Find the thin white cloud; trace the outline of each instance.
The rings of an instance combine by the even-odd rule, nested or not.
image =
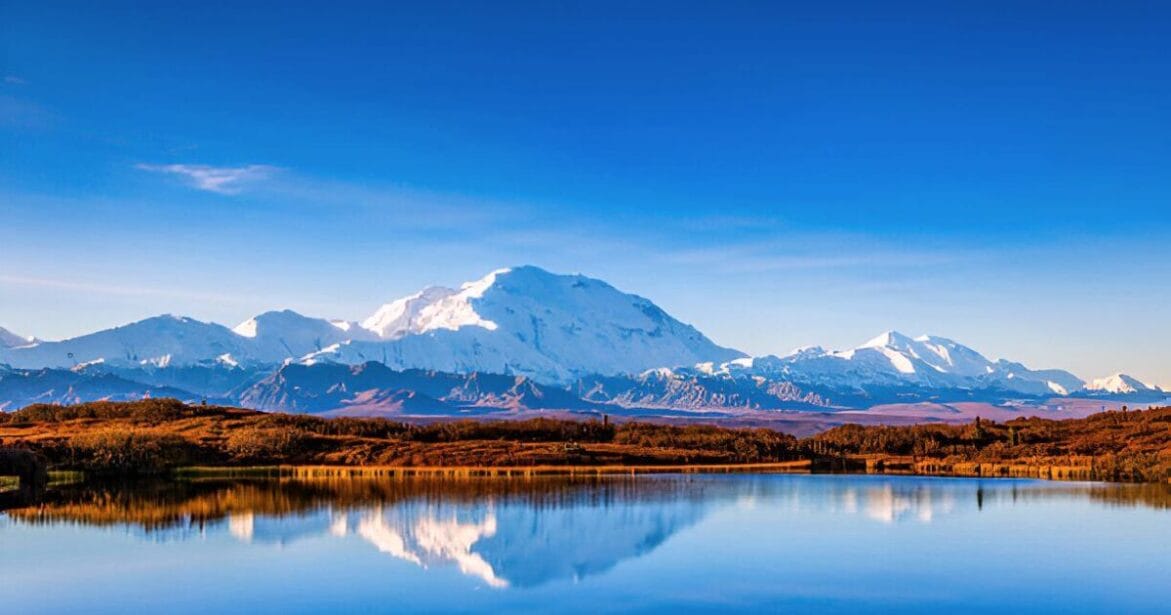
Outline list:
[[[55,289],[71,292],[139,297],[165,297],[219,303],[244,303],[246,298],[236,295],[229,295],[214,293],[206,293],[155,287],[141,287],[36,277],[0,274],[0,287],[8,286]]]
[[[3,80],[5,84],[16,85],[26,85],[27,81],[20,77],[15,75],[6,75]]]
[[[188,164],[168,164],[164,165],[138,164],[136,168],[146,171],[177,176],[184,180],[187,184],[197,189],[227,195],[237,194],[250,184],[267,179],[278,169],[268,165],[249,165],[238,167],[217,167],[208,165]]]

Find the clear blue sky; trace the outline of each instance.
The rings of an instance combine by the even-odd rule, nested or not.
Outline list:
[[[645,295],[721,342],[754,353],[784,353],[799,345],[853,346],[886,329],[951,336],[987,353],[1098,377],[1118,369],[1171,386],[1171,4],[1159,2],[811,3],[422,3],[394,8],[371,4],[224,3],[4,2],[0,15],[0,326],[55,339],[168,311],[232,324],[264,309],[288,307],[313,315],[362,319],[380,304],[430,283],[456,284],[502,266],[525,263],[604,278],[620,288]]]

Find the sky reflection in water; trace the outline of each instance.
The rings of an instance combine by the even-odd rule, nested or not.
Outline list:
[[[891,477],[885,476],[714,476],[530,480],[334,482],[327,483],[199,482],[134,490],[82,487],[54,495],[40,507],[10,511],[0,518],[0,596],[9,612],[83,611],[118,612],[138,606],[165,605],[170,612],[373,610],[700,610],[804,608],[845,612],[862,608],[907,611],[987,609],[1159,610],[1171,596],[1171,492],[1161,486],[1134,487],[1019,481]]]

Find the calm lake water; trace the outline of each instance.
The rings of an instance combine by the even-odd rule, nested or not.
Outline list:
[[[162,611],[167,613],[480,611],[565,612],[634,611],[959,611],[1166,612],[1171,606],[1171,497],[1167,488],[1024,481],[864,476],[694,475],[629,478],[335,481],[331,482],[203,481],[122,488],[81,486],[58,491],[38,507],[0,512],[0,603],[5,613]]]

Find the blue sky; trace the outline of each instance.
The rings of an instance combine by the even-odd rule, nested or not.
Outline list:
[[[989,354],[1098,377],[1117,370],[1171,386],[1171,241],[1171,6],[1161,3],[909,3],[507,3],[331,4],[326,8],[282,3],[5,3],[0,14],[0,326],[48,338],[65,337],[167,311],[232,324],[264,309],[290,307],[312,315],[361,319],[382,303],[430,283],[456,284],[498,267],[524,263],[592,275],[645,296],[724,343],[754,353],[784,353],[799,345],[853,346],[886,329],[951,336]]]

